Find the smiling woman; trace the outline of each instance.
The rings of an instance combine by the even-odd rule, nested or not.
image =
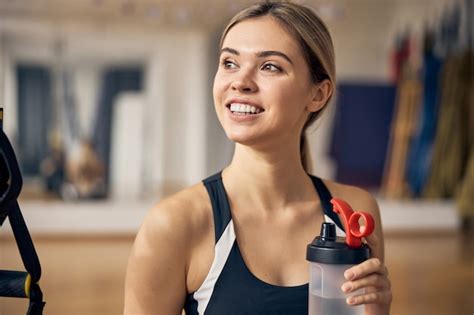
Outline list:
[[[388,314],[391,301],[390,283],[384,263],[384,245],[378,205],[370,194],[360,189],[321,179],[310,174],[306,161],[304,130],[318,118],[331,99],[335,84],[334,56],[331,38],[325,25],[309,8],[294,3],[265,1],[243,10],[234,17],[224,31],[220,44],[219,66],[215,76],[213,92],[215,109],[219,120],[228,138],[236,143],[232,161],[224,170],[162,201],[149,212],[137,236],[128,265],[125,300],[125,314],[179,314],[184,307],[187,314],[308,314],[308,265],[305,258],[306,248],[323,222],[334,221],[343,233],[339,217],[332,212],[331,196],[345,200],[355,208],[369,212],[375,219],[375,233],[365,239],[371,249],[371,258],[345,271],[347,281],[340,290],[347,294],[365,288],[364,293],[349,297],[345,303],[352,305],[365,305],[365,314]]]
[[[249,144],[257,141],[261,144],[271,141],[281,141],[282,136],[294,139],[299,139],[303,133],[301,131],[309,113],[316,112],[326,104],[331,92],[331,84],[326,81],[314,85],[311,79],[309,69],[297,41],[293,40],[293,35],[281,26],[281,22],[270,16],[257,18],[243,21],[233,26],[226,34],[223,40],[220,58],[220,66],[216,74],[214,84],[214,101],[218,117],[229,139],[241,144]],[[245,104],[261,109],[260,114],[244,118],[228,108],[233,104]],[[253,122],[255,123],[242,125],[241,122]],[[306,111],[301,109],[309,105]],[[297,145],[299,141],[290,141]],[[238,124],[231,124],[234,120]]]

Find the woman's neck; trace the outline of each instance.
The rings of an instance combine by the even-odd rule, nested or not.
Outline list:
[[[308,197],[314,194],[314,189],[308,176],[302,165],[300,154],[297,148],[282,147],[280,146],[272,150],[259,150],[246,146],[236,144],[235,152],[231,163],[223,172],[223,178],[226,189],[232,200],[232,193],[239,197],[233,199],[253,208],[272,211],[277,210],[283,210],[293,203],[308,200]]]

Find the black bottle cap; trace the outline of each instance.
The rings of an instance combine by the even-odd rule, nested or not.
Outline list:
[[[311,262],[315,262],[329,264],[358,264],[366,260],[370,257],[370,250],[368,246],[364,244],[358,248],[350,248],[345,242],[345,238],[336,237],[336,228],[334,224],[324,222],[321,226],[321,230],[320,235],[315,238],[312,243],[308,244],[307,249],[306,259]]]

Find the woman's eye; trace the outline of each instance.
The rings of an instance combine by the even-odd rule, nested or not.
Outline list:
[[[281,68],[273,64],[269,63],[265,64],[264,64],[262,68],[264,70],[272,72],[280,72],[281,70]]]
[[[233,62],[228,60],[224,60],[223,59],[222,64],[225,69],[233,69],[237,68],[237,65]]]

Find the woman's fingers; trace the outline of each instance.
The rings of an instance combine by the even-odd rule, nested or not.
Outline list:
[[[391,302],[392,298],[392,294],[390,290],[382,290],[384,291],[379,291],[375,292],[348,297],[346,302],[351,305],[370,304],[376,304],[389,305]]]
[[[388,271],[386,267],[379,258],[372,258],[367,260],[362,263],[352,267],[345,271],[344,275],[347,280],[354,280],[362,278],[374,273],[384,276],[388,276]]]
[[[386,305],[390,305],[392,299],[391,284],[388,275],[388,270],[381,260],[377,258],[372,258],[347,270],[344,275],[349,281],[343,284],[341,288],[343,292],[347,293],[354,292],[360,289],[365,289],[362,294],[351,296],[347,298],[347,303],[351,305],[370,304],[376,307],[385,307]]]
[[[341,288],[343,292],[348,293],[355,291],[362,288],[373,287],[379,289],[386,289],[390,290],[391,284],[387,277],[376,274],[373,274],[368,276],[354,281],[350,281],[343,284]]]

